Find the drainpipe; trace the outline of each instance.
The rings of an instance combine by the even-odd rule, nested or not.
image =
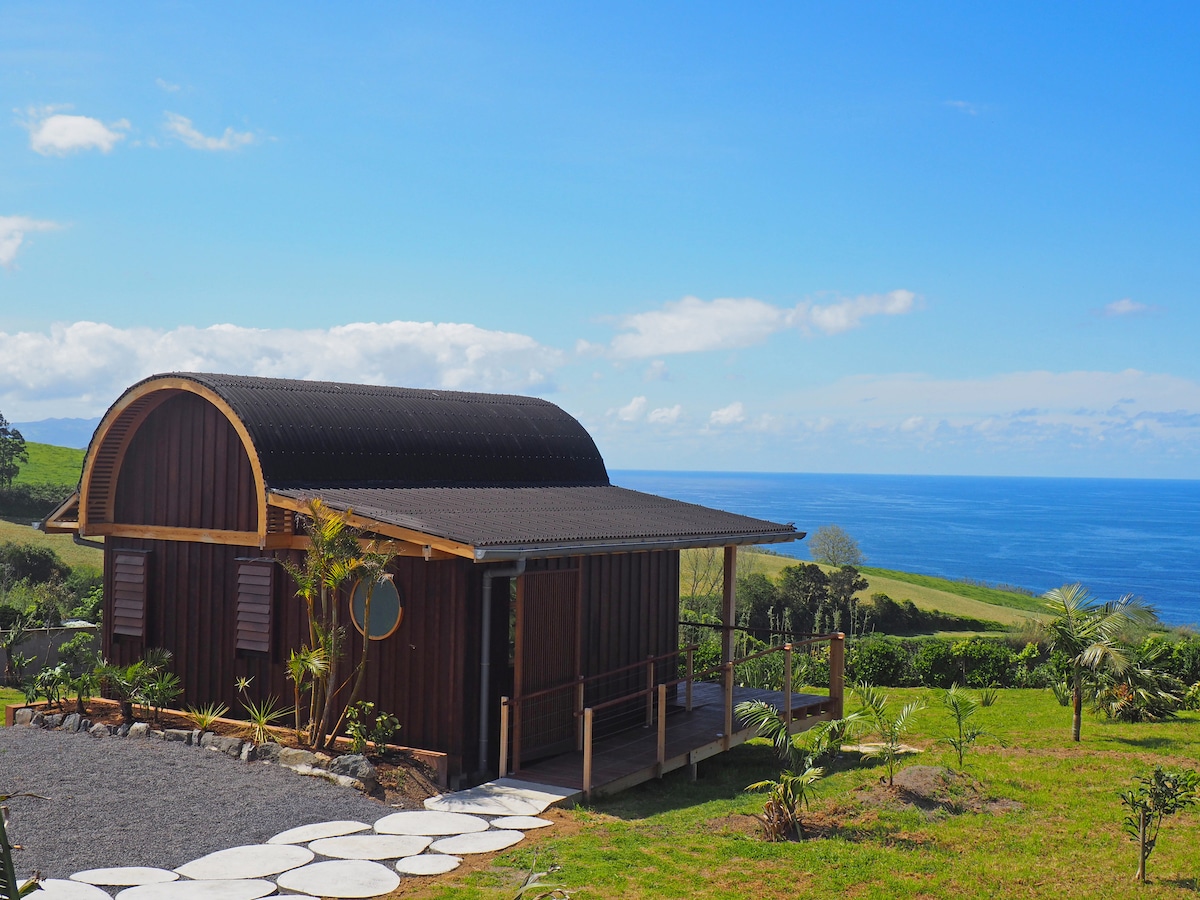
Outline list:
[[[525,570],[526,562],[525,558],[519,558],[512,567],[487,569],[483,574],[482,600],[481,659],[479,728],[479,770],[482,774],[488,770],[488,756],[490,697],[491,638],[492,606],[492,579],[520,576]]]
[[[105,544],[101,542],[84,539],[76,532],[72,532],[72,536],[73,542],[77,545],[101,550],[102,552],[105,548]]]

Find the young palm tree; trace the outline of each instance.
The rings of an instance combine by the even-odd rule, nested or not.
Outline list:
[[[1110,670],[1119,673],[1128,666],[1128,656],[1118,640],[1121,633],[1131,627],[1148,625],[1156,619],[1153,609],[1137,598],[1128,594],[1116,601],[1102,604],[1096,602],[1081,584],[1076,583],[1051,590],[1044,595],[1049,610],[1055,617],[1045,626],[1051,637],[1051,650],[1060,650],[1070,657],[1073,712],[1072,739],[1080,742],[1084,676],[1086,671]]]
[[[803,772],[783,771],[778,778],[760,781],[748,786],[746,791],[764,791],[769,793],[762,818],[770,839],[776,841],[786,840],[789,830],[798,840],[803,838],[803,827],[800,810],[809,805],[810,798],[814,795],[816,783],[825,775],[823,768],[809,766]]]
[[[879,748],[862,754],[865,756],[882,759],[887,773],[888,786],[893,787],[895,774],[903,748],[902,737],[910,730],[912,717],[924,707],[924,700],[914,700],[904,706],[899,713],[893,717],[888,710],[888,696],[877,688],[864,681],[856,685],[853,691],[863,708],[863,712],[871,724],[871,729],[882,739]]]

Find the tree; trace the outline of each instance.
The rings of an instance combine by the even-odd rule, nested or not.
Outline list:
[[[828,525],[819,527],[809,540],[809,553],[815,561],[834,567],[862,565],[865,559],[856,541],[838,525]]]
[[[1045,626],[1051,637],[1051,651],[1060,651],[1068,657],[1070,667],[1070,684],[1073,706],[1072,740],[1080,741],[1081,723],[1085,673],[1107,670],[1120,673],[1130,664],[1128,654],[1118,641],[1120,634],[1129,627],[1147,625],[1156,620],[1153,610],[1139,599],[1128,594],[1116,601],[1102,604],[1096,602],[1082,584],[1076,583],[1051,590],[1044,595],[1048,609],[1055,617]]]
[[[19,430],[11,426],[0,412],[0,488],[9,487],[19,472],[20,464],[28,461],[28,457],[24,439]]]
[[[1131,811],[1125,820],[1125,831],[1139,844],[1139,862],[1135,879],[1143,884],[1146,880],[1146,863],[1156,844],[1163,819],[1196,802],[1196,791],[1200,778],[1194,770],[1186,770],[1175,772],[1165,771],[1157,765],[1151,775],[1134,777],[1139,786],[1121,794],[1122,803]]]

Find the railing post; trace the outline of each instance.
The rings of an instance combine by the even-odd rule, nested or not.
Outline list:
[[[585,802],[589,801],[592,787],[593,747],[593,711],[590,707],[584,710],[583,727],[583,794]]]
[[[498,773],[499,777],[505,777],[509,774],[508,765],[509,718],[510,714],[509,701],[508,696],[502,696],[500,702],[500,732],[499,765]]]
[[[511,771],[516,772],[520,770],[521,758],[520,750],[521,740],[522,709],[523,705],[519,696],[511,700],[512,708],[512,730]]]
[[[784,695],[784,720],[789,729],[792,723],[793,696],[792,681],[793,648],[791,643],[786,643],[783,648],[784,662],[783,691]]]
[[[687,648],[686,673],[685,704],[686,711],[690,713],[693,707],[693,689],[694,667],[694,647],[690,646]]]
[[[663,771],[666,758],[666,730],[667,714],[666,710],[667,696],[667,685],[661,682],[658,686],[658,713],[657,758],[657,777],[661,779],[663,775]]]
[[[653,723],[654,707],[654,698],[655,670],[653,656],[649,656],[647,663],[646,688],[646,717],[645,726],[648,727]]]
[[[734,674],[734,665],[732,661],[725,663],[724,670],[723,702],[724,708],[724,749],[728,750],[732,745],[731,741],[733,726],[733,696]]]
[[[584,699],[585,695],[585,680],[584,676],[579,676],[577,684],[576,693],[574,715],[576,721],[577,741],[577,750],[583,750],[583,724],[582,720]]]
[[[834,719],[841,719],[844,714],[844,667],[845,657],[844,646],[845,636],[843,632],[831,636],[830,649],[830,678],[829,683],[830,705],[830,716]]]

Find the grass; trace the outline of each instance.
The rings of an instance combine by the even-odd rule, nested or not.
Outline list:
[[[0,519],[0,543],[9,542],[50,547],[71,567],[87,567],[100,571],[103,566],[103,552],[97,549],[76,545],[69,534],[46,534],[29,527],[28,523],[21,523]]]
[[[31,442],[26,442],[26,448],[29,460],[20,467],[15,483],[42,483],[65,484],[73,487],[80,481],[84,455],[83,450]]]
[[[702,764],[700,781],[691,784],[683,771],[568,813],[566,823],[497,858],[491,869],[451,877],[404,895],[429,898],[509,898],[531,865],[563,867],[550,880],[579,891],[579,897],[714,898],[754,897],[971,898],[1006,896],[1042,898],[1195,898],[1199,884],[1195,848],[1200,836],[1200,812],[1194,808],[1168,820],[1150,864],[1151,884],[1140,889],[1133,881],[1136,851],[1121,829],[1123,809],[1116,793],[1156,763],[1195,767],[1200,756],[1200,713],[1185,713],[1179,722],[1131,725],[1086,718],[1081,746],[1069,741],[1070,715],[1047,691],[1004,690],[995,706],[979,711],[979,724],[1003,738],[1006,745],[978,746],[967,758],[967,769],[989,796],[1017,801],[1023,808],[1000,814],[971,813],[930,818],[918,811],[867,807],[855,801],[857,789],[877,783],[882,768],[868,763],[841,768],[822,782],[810,815],[842,824],[832,835],[799,843],[766,844],[737,825],[762,809],[763,795],[743,793],[744,785],[776,773],[768,747],[756,741]],[[926,748],[917,763],[951,766],[952,751],[936,741],[950,729],[931,692],[915,689],[891,689],[895,707],[922,693],[930,706],[919,714],[909,742]]]
[[[864,567],[861,571],[869,577],[874,576],[955,595],[990,605],[1015,609],[1030,613],[1045,613],[1044,603],[1040,598],[1026,594],[959,581],[912,573]]]

